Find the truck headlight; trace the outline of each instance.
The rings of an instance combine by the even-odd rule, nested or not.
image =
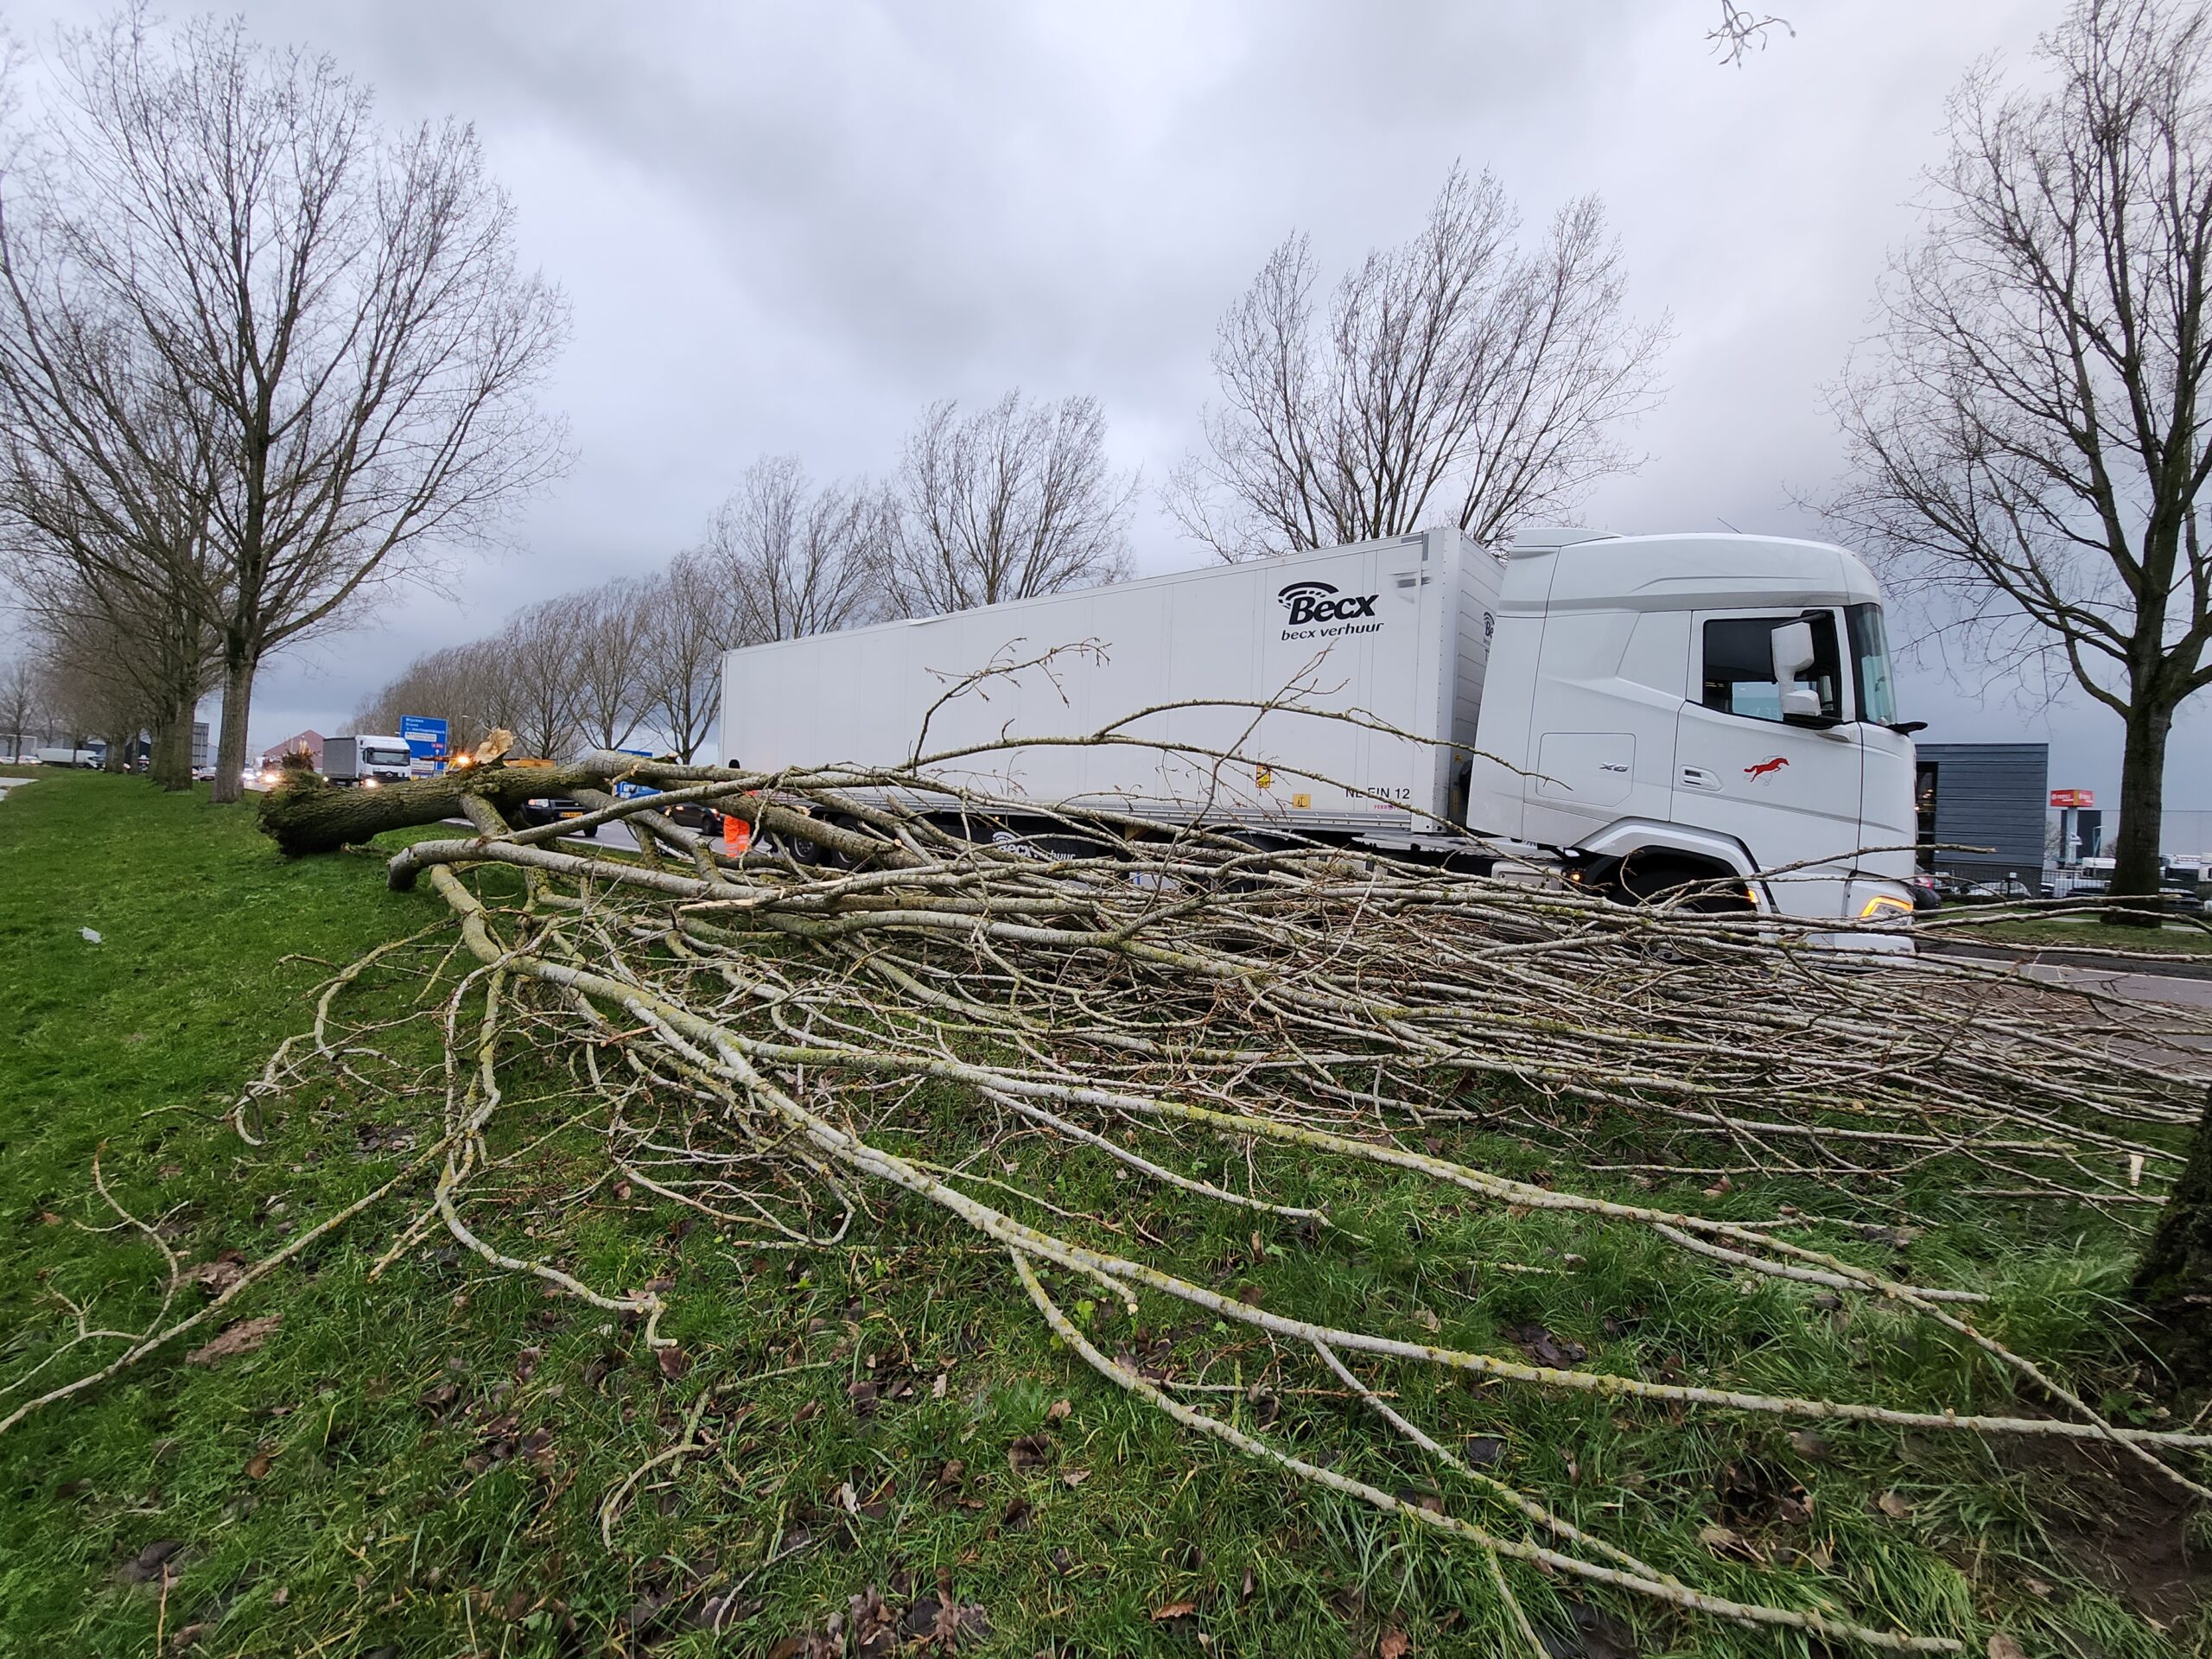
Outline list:
[[[1913,905],[1910,900],[1885,893],[1878,893],[1866,900],[1857,914],[1859,920],[1883,920],[1900,915],[1909,918],[1913,912]]]

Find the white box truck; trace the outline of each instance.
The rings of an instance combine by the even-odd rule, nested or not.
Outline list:
[[[355,735],[324,739],[321,771],[327,782],[344,786],[377,787],[383,783],[406,779],[412,775],[412,751],[404,738],[388,735]]]
[[[1632,898],[1694,880],[1723,882],[1748,906],[1814,918],[1899,920],[1911,914],[1913,727],[1897,720],[1878,584],[1848,550],[1810,542],[1745,536],[1613,536],[1586,531],[1529,533],[1502,557],[1442,530],[741,649],[724,658],[721,752],[730,764],[766,769],[848,762],[883,767],[935,755],[932,775],[1060,811],[1282,831],[1480,867],[1504,858]],[[1185,746],[1175,754],[1132,743],[1060,747],[1022,742],[1112,728],[1129,739]]]

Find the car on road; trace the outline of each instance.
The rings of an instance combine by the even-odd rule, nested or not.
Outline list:
[[[571,798],[552,796],[529,798],[518,810],[517,815],[525,827],[534,828],[581,817],[590,810],[584,804]],[[596,837],[599,826],[592,823],[580,832],[588,837]]]

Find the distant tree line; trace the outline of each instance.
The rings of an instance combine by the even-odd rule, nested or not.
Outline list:
[[[887,480],[816,482],[794,455],[760,459],[712,516],[700,541],[652,578],[625,578],[524,607],[497,634],[419,657],[355,715],[358,730],[394,731],[405,714],[444,716],[455,747],[471,746],[493,728],[509,728],[528,752],[556,757],[584,745],[628,747],[641,733],[687,761],[696,759],[718,712],[720,655],[727,649],[1042,594],[1117,579],[1128,570],[1126,527],[1137,483],[1107,461],[1103,413],[1090,397],[1037,404],[1012,391],[984,409],[964,412],[950,399],[930,406],[908,436],[898,470]]]

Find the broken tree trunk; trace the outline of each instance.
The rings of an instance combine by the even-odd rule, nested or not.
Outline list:
[[[287,856],[305,856],[369,841],[382,831],[433,823],[467,814],[464,801],[473,796],[507,814],[533,797],[561,794],[603,781],[605,773],[580,767],[511,767],[497,765],[385,785],[373,789],[332,786],[308,775],[273,791],[263,799],[258,823]]]
[[[2182,1175],[2170,1192],[2153,1235],[2139,1263],[2132,1286],[2133,1300],[2154,1323],[2143,1335],[2147,1344],[2166,1365],[2177,1383],[2185,1386],[2212,1381],[2212,1088],[2208,1088],[2204,1109]]]
[[[561,767],[516,767],[499,763],[367,789],[334,787],[313,779],[284,785],[264,798],[259,824],[287,856],[305,856],[367,842],[381,832],[471,816],[466,805],[473,798],[508,816],[531,798],[607,791],[616,780],[635,781],[652,788],[709,794],[713,810],[743,819],[770,833],[807,839],[837,856],[854,861],[903,862],[909,855],[895,851],[885,840],[834,824],[752,792],[767,780],[760,775],[644,760],[616,752],[594,752]],[[670,825],[674,838],[688,847],[693,838]]]

